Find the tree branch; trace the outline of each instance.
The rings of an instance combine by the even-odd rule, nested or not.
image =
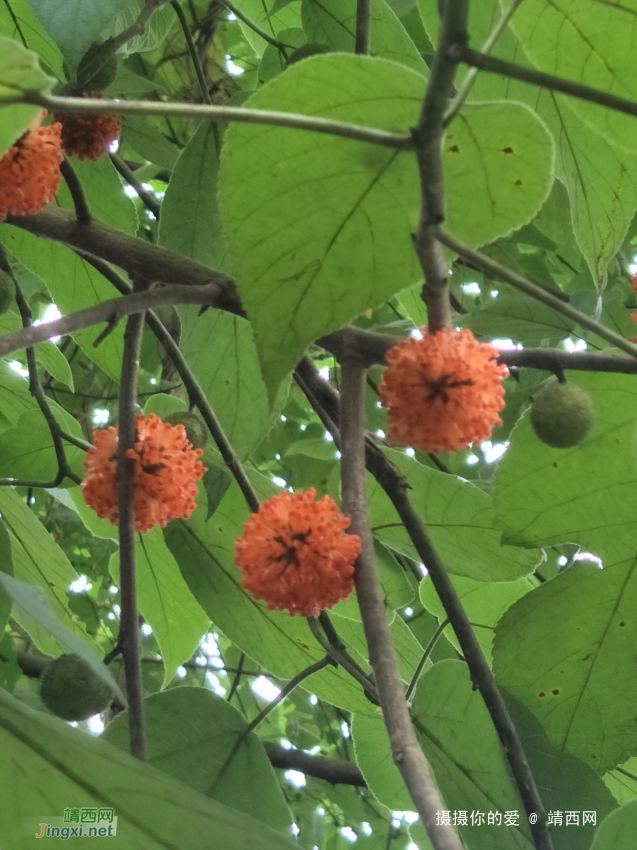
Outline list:
[[[170,3],[179,21],[186,43],[188,50],[197,78],[202,99],[204,103],[209,105],[212,103],[209,90],[204,71],[199,54],[196,48],[188,22],[179,2],[179,0],[170,0]]]
[[[277,40],[271,36],[243,14],[235,5],[227,0],[220,0],[221,3],[233,14],[261,38],[282,52],[285,57],[288,46]]]
[[[395,133],[361,125],[324,118],[293,113],[237,107],[149,101],[78,98],[47,95],[37,92],[26,92],[20,96],[3,99],[3,105],[23,103],[39,106],[50,111],[84,114],[118,114],[157,115],[165,117],[179,117],[203,120],[247,123],[310,131],[368,143],[399,150],[412,150],[414,146],[412,138],[408,134]]]
[[[129,318],[125,332],[120,387],[117,476],[118,480],[118,519],[121,611],[118,644],[123,658],[128,704],[129,738],[131,755],[143,760],[146,753],[143,699],[141,675],[139,625],[136,588],[135,563],[134,461],[127,457],[127,451],[133,447],[137,439],[136,410],[137,378],[145,313],[139,312]]]
[[[467,40],[468,0],[445,0],[439,40],[418,124],[413,133],[416,146],[416,156],[420,175],[421,209],[418,229],[414,239],[414,246],[419,258],[425,278],[423,293],[428,315],[428,328],[431,333],[451,327],[451,310],[448,292],[448,279],[449,265],[435,236],[433,229],[444,221],[444,192],[441,149],[444,130],[444,117],[453,89],[453,82],[458,62],[450,58],[449,45]]]
[[[76,219],[78,226],[85,226],[91,224],[92,218],[81,183],[69,160],[65,157],[60,165],[60,171],[65,181],[71,195],[74,206]]]
[[[355,579],[358,602],[385,723],[389,737],[393,759],[401,774],[434,848],[438,850],[461,850],[462,845],[452,826],[437,824],[437,815],[444,807],[423,752],[416,738],[405,697],[404,687],[398,671],[398,661],[391,639],[375,561],[373,540],[368,518],[365,483],[365,448],[364,401],[366,384],[364,367],[355,361],[346,360],[341,363],[342,394],[341,423],[341,465],[343,510],[351,517],[351,532],[361,537],[362,551],[357,563]]]
[[[368,787],[360,771],[354,763],[320,756],[309,755],[302,750],[294,749],[286,749],[274,743],[264,742],[264,746],[269,759],[273,767],[286,770],[291,769],[297,770],[309,776],[324,780],[332,784],[345,784],[360,787]]]
[[[115,168],[127,183],[133,188],[140,199],[149,212],[153,215],[155,219],[159,220],[161,212],[161,206],[153,195],[145,189],[142,183],[137,177],[135,173],[118,154],[110,153],[109,157]]]
[[[528,68],[470,49],[466,43],[456,43],[448,46],[448,54],[450,58],[489,73],[499,74],[583,100],[632,116],[637,116],[637,102],[624,99],[579,83],[569,81],[556,76],[539,71],[533,68]]]

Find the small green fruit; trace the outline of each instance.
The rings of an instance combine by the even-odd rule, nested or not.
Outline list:
[[[102,92],[114,81],[117,71],[118,63],[118,59],[116,55],[111,56],[101,68],[90,79],[85,79],[86,71],[95,58],[98,52],[103,47],[103,43],[96,42],[91,45],[86,53],[80,61],[77,73],[77,79],[83,91],[89,92],[96,91]]]
[[[581,444],[593,425],[595,415],[594,403],[589,393],[581,387],[568,383],[553,382],[544,387],[535,398],[531,407],[530,420],[536,435],[544,443],[555,448],[566,448]]]
[[[86,661],[74,654],[67,654],[59,657],[48,665],[41,677],[40,696],[45,706],[54,714],[67,721],[80,721],[106,709],[113,698],[113,693],[109,685],[97,676]]]
[[[6,272],[0,270],[0,315],[6,313],[15,299],[16,290],[14,282],[11,276]]]
[[[207,430],[203,424],[195,414],[182,411],[176,411],[163,418],[164,421],[174,426],[180,424],[184,425],[187,438],[195,449],[203,449],[206,443],[208,434]]]
[[[308,43],[294,50],[287,60],[288,67],[305,59],[311,56],[333,52],[332,48],[325,44],[319,43]]]

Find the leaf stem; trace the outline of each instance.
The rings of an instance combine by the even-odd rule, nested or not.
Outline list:
[[[409,685],[406,691],[405,697],[408,702],[411,701],[424,666],[429,658],[445,628],[449,625],[449,619],[445,618],[439,625],[427,645],[420,660]]]
[[[204,71],[199,54],[196,48],[188,22],[179,2],[179,0],[170,0],[170,3],[178,19],[185,38],[188,51],[196,74],[201,95],[203,102],[210,105],[212,103],[209,90]]]
[[[369,53],[370,45],[371,19],[371,0],[357,0],[356,13],[355,48],[355,54],[364,55]]]

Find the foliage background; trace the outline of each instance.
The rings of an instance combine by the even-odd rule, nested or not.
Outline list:
[[[449,253],[454,324],[515,351],[559,349],[569,379],[591,391],[598,415],[587,442],[570,450],[549,449],[533,436],[526,408],[550,373],[529,358],[507,378],[504,418],[490,441],[444,457],[387,448],[376,388],[382,367],[369,370],[366,427],[409,483],[409,495],[447,569],[505,696],[548,811],[596,810],[598,827],[555,826],[555,850],[631,848],[637,824],[637,587],[635,575],[637,368],[601,371],[577,354],[611,351],[604,328],[631,340],[637,303],[629,279],[637,237],[637,147],[633,117],[500,75],[480,73],[442,143],[447,228],[454,236],[537,284],[598,324],[601,334]],[[327,667],[303,682],[245,739],[241,732],[283,685],[325,654],[304,620],[268,611],[241,590],[232,550],[250,510],[211,439],[203,456],[208,469],[193,516],[139,537],[136,547],[149,750],[150,770],[129,758],[125,716],[87,721],[78,731],[47,715],[21,661],[24,652],[58,656],[73,639],[102,657],[116,645],[119,612],[117,531],[84,505],[79,489],[68,477],[52,488],[0,487],[0,571],[40,589],[41,598],[7,582],[0,589],[0,808],[0,845],[6,850],[32,846],[19,821],[105,800],[117,810],[121,848],[194,847],[248,847],[390,850],[430,846],[394,765],[379,710],[344,668]],[[117,155],[94,163],[72,161],[95,222],[233,276],[249,320],[222,309],[185,306],[157,310],[213,408],[259,499],[287,487],[340,496],[339,453],[316,411],[290,375],[305,352],[338,389],[340,368],[321,339],[348,324],[383,335],[404,336],[426,323],[420,265],[411,243],[421,204],[414,153],[285,127],[127,113]],[[370,56],[354,56],[355,0],[235,0],[235,12],[218,0],[181,2],[212,102],[325,117],[403,134],[416,123],[438,35],[438,4],[432,0],[373,0]],[[520,826],[460,826],[460,835],[469,850],[533,847],[520,799],[481,696],[473,688],[450,625],[428,646],[447,616],[386,492],[369,476],[369,506],[387,610],[405,684],[430,648],[411,706],[419,739],[450,811],[521,811]],[[523,0],[491,55],[633,100],[637,95],[632,59],[637,2]],[[0,35],[37,52],[41,65],[19,70],[9,49],[0,58],[0,99],[18,88],[46,90],[48,74],[58,91],[93,41],[121,33],[142,11],[142,0],[1,0]],[[36,346],[39,374],[58,424],[79,442],[116,417],[124,330],[118,327],[95,348],[100,325]],[[16,220],[0,225],[0,238],[35,317],[50,318],[53,304],[65,315],[117,296],[111,281],[63,241],[47,239],[45,212],[41,231]],[[164,4],[123,48],[109,98],[193,103],[203,98],[175,8]],[[0,361],[0,474],[6,479],[54,480],[58,464],[47,424],[29,390],[24,348]],[[140,403],[146,413],[188,409],[189,397],[173,363],[147,326],[144,332],[139,383]],[[369,671],[360,614],[353,598],[336,606],[330,618],[355,661]],[[470,4],[470,45],[480,49],[504,11],[495,0]],[[32,105],[0,109],[0,145],[7,150],[38,112]],[[313,774],[312,760],[327,771],[358,767],[358,784],[334,784]],[[290,49],[318,42],[334,51],[288,65]],[[67,465],[81,477],[84,449],[68,444]],[[16,307],[0,318],[2,333],[21,327]],[[72,195],[63,182],[54,205],[73,211]],[[291,770],[291,753],[306,753],[305,774]],[[133,187],[116,167],[123,160],[133,175]],[[40,601],[66,629],[54,629]],[[123,685],[118,659],[109,668]],[[472,72],[460,65],[456,85]]]

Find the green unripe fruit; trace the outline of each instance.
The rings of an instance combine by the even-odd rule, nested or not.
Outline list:
[[[544,443],[555,448],[566,448],[581,444],[593,425],[595,415],[594,403],[589,393],[580,387],[569,383],[554,382],[544,387],[535,398],[531,407],[530,420],[536,435]]]
[[[288,67],[311,56],[333,52],[332,48],[325,44],[319,43],[308,43],[294,50],[287,60]]]
[[[206,443],[208,434],[207,430],[203,424],[195,414],[182,411],[176,411],[163,418],[164,421],[174,426],[180,424],[184,425],[187,438],[195,449],[203,449]]]
[[[95,73],[90,78],[86,79],[86,73],[98,53],[103,48],[103,43],[95,42],[90,47],[80,62],[77,73],[77,80],[83,91],[104,91],[114,80],[117,72],[118,60],[116,55],[111,56],[101,68]]]
[[[7,312],[15,299],[16,291],[14,282],[11,276],[7,273],[1,270],[0,271],[0,316]]]
[[[113,699],[113,693],[109,685],[96,675],[87,662],[75,654],[67,654],[61,656],[49,664],[42,675],[40,686],[40,696],[45,706],[54,714],[67,721],[77,721],[84,720],[99,712],[105,710]]]

